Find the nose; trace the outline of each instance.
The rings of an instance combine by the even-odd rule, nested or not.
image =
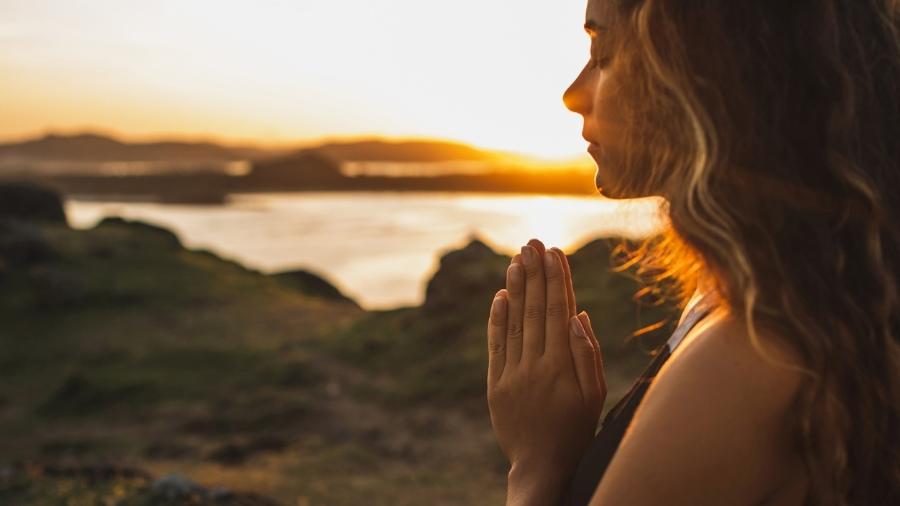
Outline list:
[[[585,73],[583,70],[563,94],[563,101],[566,107],[573,112],[578,113],[582,115],[586,115],[590,114],[592,105],[590,99],[590,95],[585,84]]]

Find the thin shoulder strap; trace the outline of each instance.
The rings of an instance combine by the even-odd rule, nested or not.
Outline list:
[[[673,351],[692,328],[713,309],[712,299],[713,299],[711,292],[699,296],[695,301],[689,302],[689,307],[688,311],[684,316],[673,333],[667,341],[668,349],[671,353]]]

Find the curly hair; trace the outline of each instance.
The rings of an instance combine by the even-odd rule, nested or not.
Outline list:
[[[796,400],[795,435],[810,478],[809,504],[862,505],[900,504],[900,259],[900,0],[737,0],[618,0],[612,66],[622,77],[622,104],[626,111],[623,183],[635,195],[664,195],[665,231],[634,247],[625,245],[625,267],[635,265],[646,282],[668,287],[663,295],[684,306],[703,275],[710,275],[724,305],[746,328],[753,346],[765,357],[759,332],[784,340],[801,356],[805,382]]]

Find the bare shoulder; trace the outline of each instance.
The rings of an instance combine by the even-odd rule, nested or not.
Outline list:
[[[643,505],[658,504],[757,504],[784,484],[787,474],[796,471],[797,458],[792,449],[790,429],[793,403],[805,377],[797,368],[801,365],[799,353],[777,336],[760,333],[758,344],[765,354],[757,353],[746,328],[731,318],[698,323],[659,372],[641,404],[592,501],[592,505],[623,504]]]
[[[746,326],[733,318],[723,317],[699,323],[676,350],[660,372],[658,379],[661,389],[677,388],[677,382],[717,380],[716,388],[711,390],[726,393],[738,393],[749,395],[765,393],[758,398],[752,397],[746,401],[756,400],[765,404],[754,407],[776,411],[783,410],[794,398],[804,378],[799,369],[804,365],[799,352],[789,340],[757,327],[755,345]],[[668,375],[671,381],[663,380]]]

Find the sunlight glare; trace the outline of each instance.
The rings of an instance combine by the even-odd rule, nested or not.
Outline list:
[[[504,217],[504,225],[489,238],[498,249],[510,254],[533,238],[539,239],[548,247],[555,246],[567,252],[581,246],[584,241],[600,235],[615,235],[636,238],[645,237],[661,230],[666,221],[659,215],[660,199],[655,198],[621,201],[594,196],[590,197],[517,195],[464,196],[459,198],[457,205],[462,208],[493,213]]]

